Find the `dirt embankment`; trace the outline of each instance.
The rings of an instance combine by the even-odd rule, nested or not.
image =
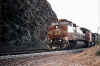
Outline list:
[[[96,56],[96,53],[99,49],[100,51],[100,46],[94,46],[96,47],[92,47],[83,52],[79,54],[75,54],[74,56],[74,54],[70,57],[69,61],[71,62],[69,63],[77,63],[82,65],[80,66],[100,66],[100,56]]]
[[[96,46],[92,47],[88,49],[87,48],[84,52],[75,54],[76,53],[71,53],[57,54],[51,55],[53,54],[41,56],[31,56],[23,58],[19,58],[4,60],[0,60],[0,66],[100,66],[100,56],[96,56],[96,53],[99,49],[100,51],[100,46]]]

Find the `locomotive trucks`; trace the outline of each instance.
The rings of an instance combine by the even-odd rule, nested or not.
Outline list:
[[[48,38],[49,42],[48,47],[50,49],[67,49],[72,48],[70,49],[77,47],[75,46],[82,47],[80,46],[84,47],[82,46],[86,47],[91,45],[93,41],[92,38],[92,33],[88,30],[84,28],[82,28],[73,23],[72,22],[65,19],[61,19],[56,22],[51,24],[51,25],[48,29]]]

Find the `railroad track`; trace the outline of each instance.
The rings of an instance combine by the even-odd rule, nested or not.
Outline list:
[[[40,53],[40,52],[64,51],[65,50],[65,51],[68,51],[68,49],[56,49],[56,50],[53,50],[53,49],[52,50],[49,50],[49,49],[36,49],[36,50],[21,50],[22,51],[0,52],[0,56],[5,56],[6,55],[30,54],[30,53]],[[73,50],[79,50],[79,49],[73,49],[71,50],[72,52]],[[85,49],[85,48],[84,48]],[[69,51],[70,51],[70,50]]]
[[[36,53],[45,52],[49,52],[51,50],[45,49],[38,49],[36,50],[26,50],[16,51],[6,52],[2,52],[1,51],[0,56],[10,55],[14,55],[23,54]]]
[[[27,57],[34,56],[38,56],[51,55],[56,55],[70,53],[78,53],[83,51],[87,49],[88,48],[80,48],[82,49],[78,49],[68,50],[59,50],[53,51],[55,50],[49,51],[51,50],[45,50],[44,52],[42,49],[40,53],[40,51],[36,52],[33,51],[29,52],[31,51],[18,52],[7,54],[8,53],[4,54],[4,56],[0,56],[0,59],[7,59],[14,58],[12,59],[17,58]],[[3,54],[2,53],[2,55],[3,55]]]

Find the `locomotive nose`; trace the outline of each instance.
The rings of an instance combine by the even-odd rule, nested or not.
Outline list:
[[[65,40],[69,40],[68,39],[67,35],[66,37],[64,37]]]

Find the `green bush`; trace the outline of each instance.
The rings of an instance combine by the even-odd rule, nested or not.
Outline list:
[[[96,56],[100,56],[100,50],[96,52]]]
[[[98,45],[100,45],[100,40],[97,40],[96,43]]]

